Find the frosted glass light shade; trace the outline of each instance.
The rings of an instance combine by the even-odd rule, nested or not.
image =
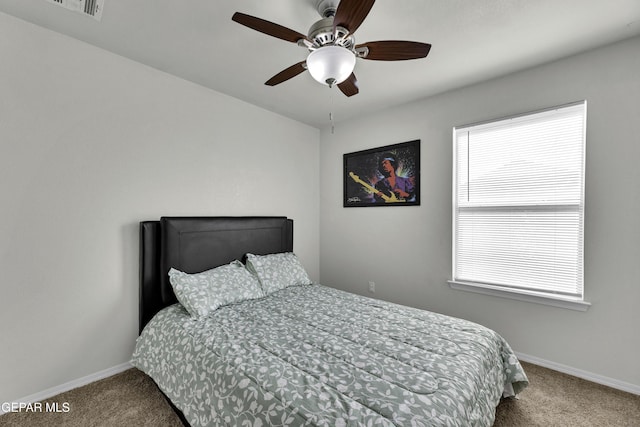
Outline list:
[[[308,56],[306,62],[308,70],[314,79],[323,84],[330,86],[341,83],[347,79],[351,74],[355,66],[356,60],[355,54],[346,48],[339,46],[325,46],[312,51]]]

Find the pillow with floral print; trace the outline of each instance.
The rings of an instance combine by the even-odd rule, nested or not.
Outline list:
[[[247,254],[246,266],[248,270],[255,274],[259,280],[263,291],[267,295],[290,286],[305,285],[312,283],[307,273],[295,254],[291,252],[262,255]]]
[[[243,300],[261,298],[264,294],[256,277],[249,272],[241,262],[236,260],[229,264],[199,273],[191,274],[182,272],[173,268],[169,272],[169,279],[177,299],[192,316],[197,318],[206,316],[222,306],[243,301]]]

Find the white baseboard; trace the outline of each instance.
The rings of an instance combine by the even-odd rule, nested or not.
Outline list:
[[[129,369],[133,366],[128,362],[125,363],[112,367],[66,383],[42,391],[25,397],[13,400],[13,402],[32,403],[38,402],[44,400],[62,393],[88,384],[114,375]],[[0,406],[0,416],[5,413]]]
[[[561,364],[525,354],[517,352],[515,352],[516,356],[522,361],[527,362],[560,372],[613,388],[634,394],[640,395],[640,385],[629,383],[589,372]]]

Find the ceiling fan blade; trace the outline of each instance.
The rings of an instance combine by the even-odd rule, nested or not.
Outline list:
[[[345,28],[352,34],[362,23],[370,11],[376,0],[341,0],[338,5],[337,9],[335,13],[333,25],[334,33],[337,26]]]
[[[338,87],[342,93],[348,97],[350,97],[359,93],[358,83],[356,77],[353,72],[347,79],[338,85]]]
[[[369,52],[361,58],[371,60],[391,61],[406,60],[422,58],[427,56],[431,48],[431,44],[409,41],[377,41],[361,44],[356,46],[357,51],[364,47]]]
[[[306,36],[298,32],[285,27],[263,19],[237,12],[232,16],[232,20],[238,23],[265,34],[290,42],[296,43],[301,39],[307,39]]]
[[[306,69],[306,61],[302,61],[298,63],[291,66],[277,74],[267,81],[264,85],[274,86],[290,79],[305,71]]]

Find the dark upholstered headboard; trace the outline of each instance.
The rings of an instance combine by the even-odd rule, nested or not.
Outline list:
[[[201,272],[236,260],[243,260],[244,254],[251,253],[259,255],[293,251],[293,221],[284,217],[164,217],[157,221],[140,221],[140,297],[139,332],[160,309],[177,302],[169,281],[167,272],[172,268],[189,273]]]

